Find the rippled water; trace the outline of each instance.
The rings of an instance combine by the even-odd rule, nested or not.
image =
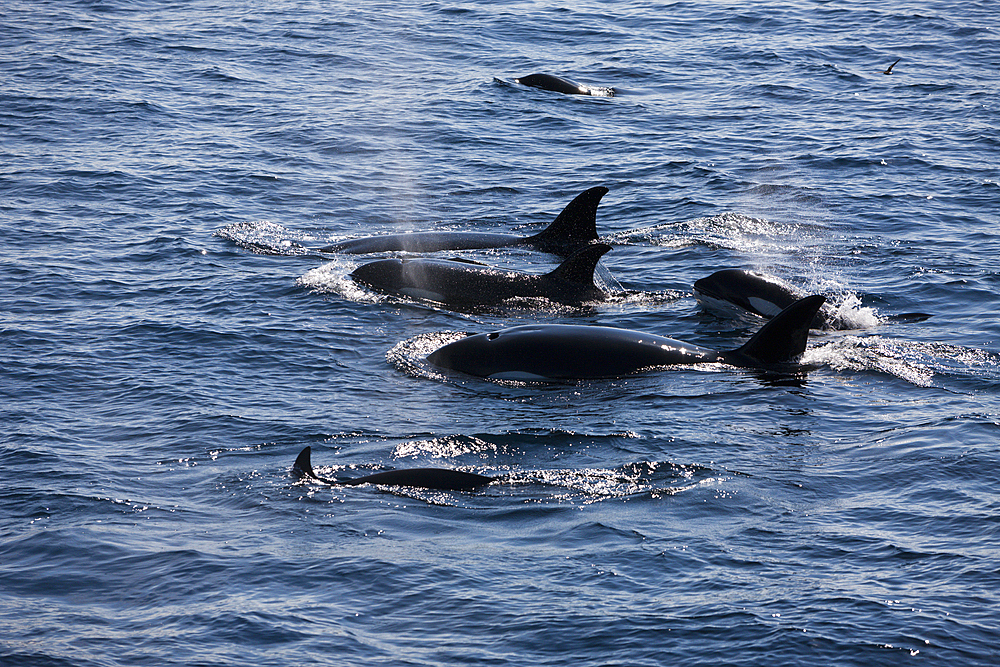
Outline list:
[[[13,2],[0,9],[0,276],[0,434],[0,661],[4,665],[468,664],[525,665],[996,664],[1000,421],[998,37],[992,3],[848,4],[465,3],[461,4],[268,3]],[[724,267],[754,268],[831,298],[858,328],[814,334],[804,360],[813,370],[794,378],[707,364],[615,380],[554,384],[492,382],[441,373],[422,358],[444,340],[524,322],[589,323],[641,329],[721,350],[739,346],[760,324],[705,314],[691,295],[692,282]],[[598,184],[610,188],[597,213],[600,238],[613,245],[597,273],[610,301],[580,309],[533,302],[495,312],[458,312],[363,290],[347,274],[371,258],[314,252],[334,240],[413,230],[485,231],[526,235],[542,230],[574,195]],[[297,481],[290,464],[307,445],[321,474],[353,476],[394,468],[440,465],[499,477],[477,493],[320,485]],[[441,253],[538,274],[559,260],[523,248]],[[518,85],[515,77],[546,71],[617,92],[614,97],[568,96]]]

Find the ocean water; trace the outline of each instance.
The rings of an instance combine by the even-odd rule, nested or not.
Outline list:
[[[0,10],[0,664],[7,666],[230,665],[994,665],[1000,663],[1000,41],[995,2],[650,3],[646,2],[268,3],[13,0]],[[422,359],[442,339],[531,321],[632,327],[719,349],[739,346],[760,324],[706,314],[691,295],[693,281],[727,267],[756,269],[830,297],[857,328],[812,334],[802,375],[775,376],[720,366],[680,368],[615,380],[554,384],[504,383],[440,374]],[[347,274],[371,258],[314,252],[333,240],[413,230],[489,231],[526,235],[539,231],[578,193],[597,184],[610,188],[597,213],[600,237],[613,246],[598,271],[610,301],[577,309],[539,303],[497,312],[464,312],[372,294],[352,284]],[[291,462],[308,445],[320,474],[352,476],[398,468],[438,465],[502,477],[477,492],[326,486],[296,480]],[[549,271],[557,259],[521,248],[443,254],[531,272]],[[616,91],[614,97],[571,96],[520,86],[514,78],[542,71]]]

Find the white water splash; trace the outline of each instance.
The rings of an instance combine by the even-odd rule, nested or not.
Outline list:
[[[231,241],[239,246],[261,254],[296,255],[310,254],[312,250],[307,246],[322,242],[319,238],[305,232],[295,232],[279,224],[264,220],[235,223],[217,230],[214,235],[218,237]]]
[[[807,350],[802,359],[803,364],[825,364],[839,371],[872,371],[890,374],[917,386],[926,387],[933,386],[935,376],[954,374],[957,369],[962,375],[995,376],[1000,368],[1000,360],[996,354],[970,348],[940,343],[919,343],[873,336],[866,337],[846,336],[840,339]]]

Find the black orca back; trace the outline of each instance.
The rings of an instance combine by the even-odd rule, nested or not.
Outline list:
[[[319,477],[314,471],[311,462],[311,447],[306,446],[300,453],[293,464],[293,470],[299,477],[306,477],[326,484],[340,486],[354,486],[364,484],[377,484],[393,486],[406,486],[436,490],[467,491],[488,485],[495,478],[478,474],[441,468],[422,468],[386,471],[358,478],[343,480],[330,480]]]

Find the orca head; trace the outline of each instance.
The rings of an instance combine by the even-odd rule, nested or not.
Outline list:
[[[723,269],[695,282],[694,291],[699,300],[705,302],[710,299],[718,302],[731,304],[759,316],[767,318],[773,317],[804,295],[801,291],[775,277],[741,269]]]
[[[426,356],[427,361],[437,367],[461,372],[470,375],[481,377],[489,377],[499,372],[504,372],[504,366],[500,364],[495,351],[496,346],[490,344],[504,334],[501,330],[487,333],[470,334],[463,338],[443,346]]]

